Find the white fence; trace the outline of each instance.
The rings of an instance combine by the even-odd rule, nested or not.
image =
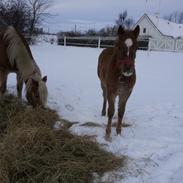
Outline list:
[[[116,38],[114,37],[97,37],[93,36],[89,37],[90,36],[85,37],[87,36],[77,37],[69,37],[63,36],[65,37],[59,37],[58,39],[58,43],[59,45],[70,46],[78,46],[95,47],[99,47],[97,48],[104,47],[111,47],[113,45]]]
[[[150,38],[152,39],[149,39],[149,43],[148,48],[149,51],[153,50],[156,51],[170,51],[179,52],[183,52],[183,39],[166,38],[158,39]]]
[[[93,37],[95,36],[87,37],[72,37],[60,36],[62,37],[58,37],[58,43],[59,45],[70,46],[79,46],[92,47],[105,48],[109,47],[113,47],[115,43],[116,37]],[[148,44],[149,40],[147,39],[140,39],[138,40],[139,44],[139,49],[147,50],[148,48]]]
[[[183,39],[177,39],[175,45],[175,49],[176,51],[180,51],[183,52]]]
[[[179,52],[183,52],[183,39],[176,39],[169,37],[164,37],[160,38],[151,38],[147,39],[143,38],[139,38],[138,42],[139,46],[139,49],[143,50],[156,51],[168,51]],[[114,45],[116,38],[117,37],[59,37],[58,39],[58,43],[59,45],[70,46],[76,46],[95,47],[102,48],[111,47]]]

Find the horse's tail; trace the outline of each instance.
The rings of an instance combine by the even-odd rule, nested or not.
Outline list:
[[[97,72],[99,79],[100,77],[100,72],[102,65],[103,59],[105,52],[105,48],[100,54],[98,58],[98,65]]]

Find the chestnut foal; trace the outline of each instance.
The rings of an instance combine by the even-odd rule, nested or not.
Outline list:
[[[106,129],[106,139],[110,139],[112,120],[115,110],[115,98],[119,95],[118,114],[118,120],[117,124],[116,129],[117,134],[121,134],[122,120],[124,115],[125,109],[126,104],[129,97],[135,84],[136,79],[135,66],[135,61],[136,53],[138,46],[137,39],[140,31],[140,27],[138,26],[133,30],[124,30],[121,25],[118,29],[118,37],[116,42],[113,48],[105,48],[99,56],[98,63],[98,76],[101,82],[101,87],[103,91],[103,102],[102,115],[105,116],[106,114],[106,105],[108,101],[108,123]]]

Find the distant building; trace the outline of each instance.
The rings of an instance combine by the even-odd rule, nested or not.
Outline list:
[[[179,24],[172,22],[169,21],[159,17],[159,15],[152,16],[150,15],[144,14],[137,22],[135,25],[135,26],[138,25],[140,26],[140,36],[145,36],[155,38],[160,38],[163,36],[171,37],[176,38],[178,38],[183,37],[183,24]]]
[[[152,16],[150,15],[144,14],[137,22],[134,27],[136,27],[138,24],[140,27],[140,37],[143,38],[151,38],[149,44],[149,49],[152,50],[174,51],[183,51],[183,24],[179,24],[160,18],[159,15]]]

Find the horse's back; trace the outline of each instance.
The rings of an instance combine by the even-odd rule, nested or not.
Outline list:
[[[103,50],[100,54],[98,60],[98,77],[102,80],[104,80],[106,73],[107,67],[112,56],[113,52],[113,49],[115,48],[107,48]]]

